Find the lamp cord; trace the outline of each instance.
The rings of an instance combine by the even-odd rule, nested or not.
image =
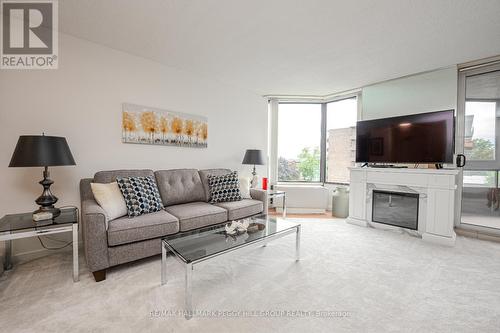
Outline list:
[[[63,243],[65,243],[66,244],[60,247],[49,247],[44,244],[41,238],[41,236],[37,236],[38,239],[41,245],[44,249],[51,250],[59,250],[67,247],[73,244],[73,241],[67,242],[49,237],[47,236],[42,236],[49,240],[58,242]],[[75,206],[69,205],[67,206],[58,207],[61,209],[68,208],[72,208],[76,209],[77,213],[77,224],[79,221],[78,222],[79,216],[79,208]]]
[[[64,248],[70,245],[72,245],[73,242],[71,241],[60,247],[49,247],[44,244],[40,236],[37,237],[42,247],[48,250],[59,250]],[[53,240],[55,239],[50,239]]]

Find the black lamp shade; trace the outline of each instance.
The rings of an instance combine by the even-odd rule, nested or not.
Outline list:
[[[10,162],[9,167],[34,167],[57,166],[76,165],[66,140],[64,137],[46,136],[42,135],[40,136],[20,136]]]
[[[261,150],[249,149],[245,152],[244,158],[242,164],[255,165],[263,165],[265,164]]]

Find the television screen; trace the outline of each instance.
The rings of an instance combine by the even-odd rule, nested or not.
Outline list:
[[[454,110],[442,111],[404,116],[363,121],[358,121],[356,128],[356,162],[383,163],[453,163],[454,145]]]

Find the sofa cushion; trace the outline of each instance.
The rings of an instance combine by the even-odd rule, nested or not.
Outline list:
[[[155,179],[154,177],[149,176],[147,177],[130,177],[118,178],[116,180],[125,200],[127,211],[129,217],[150,213],[157,212],[163,209],[162,203]]]
[[[118,182],[113,182],[108,184],[96,183],[92,183],[90,184],[93,195],[98,204],[102,207],[106,214],[107,220],[111,220],[127,215],[128,212],[126,203],[117,183]]]
[[[202,201],[205,199],[205,194],[198,170],[194,169],[174,169],[172,170],[159,170],[154,173],[157,181],[158,186],[164,206],[167,206],[191,202]]]
[[[110,183],[116,181],[117,178],[130,177],[154,177],[153,171],[148,169],[133,169],[129,170],[120,170],[100,171],[94,174],[94,182],[99,183]]]
[[[184,204],[169,206],[165,208],[165,210],[179,219],[179,225],[180,231],[184,231],[198,228],[227,221],[227,211],[220,207],[203,202],[193,202]]]
[[[263,204],[261,201],[250,199],[244,199],[240,201],[224,202],[215,204],[215,205],[225,209],[228,211],[228,220],[234,220],[243,218],[258,214],[263,212]]]
[[[213,175],[217,176],[226,174],[231,172],[231,170],[229,169],[218,168],[216,169],[210,169],[200,170],[199,173],[203,186],[205,193],[205,199],[203,199],[207,202],[210,201],[210,191],[208,183],[208,175]]]
[[[234,171],[227,174],[218,176],[214,175],[208,175],[208,179],[210,191],[210,203],[215,203],[235,201],[241,201],[240,185],[237,172]]]
[[[163,210],[157,212],[130,218],[128,217],[124,217],[109,221],[107,233],[108,235],[108,244],[112,246],[156,238],[175,233],[179,231],[179,222],[176,217]]]
[[[251,178],[242,176],[240,174],[239,179],[240,187],[240,191],[242,199],[250,199],[252,198],[250,193],[251,183]]]

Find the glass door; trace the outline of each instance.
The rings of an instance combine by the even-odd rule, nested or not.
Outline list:
[[[500,229],[500,190],[499,186],[500,154],[499,144],[500,124],[500,66],[497,65],[461,72],[459,78],[459,123],[458,130],[462,130],[461,147],[467,159],[463,172],[462,193],[461,224],[481,228]]]

